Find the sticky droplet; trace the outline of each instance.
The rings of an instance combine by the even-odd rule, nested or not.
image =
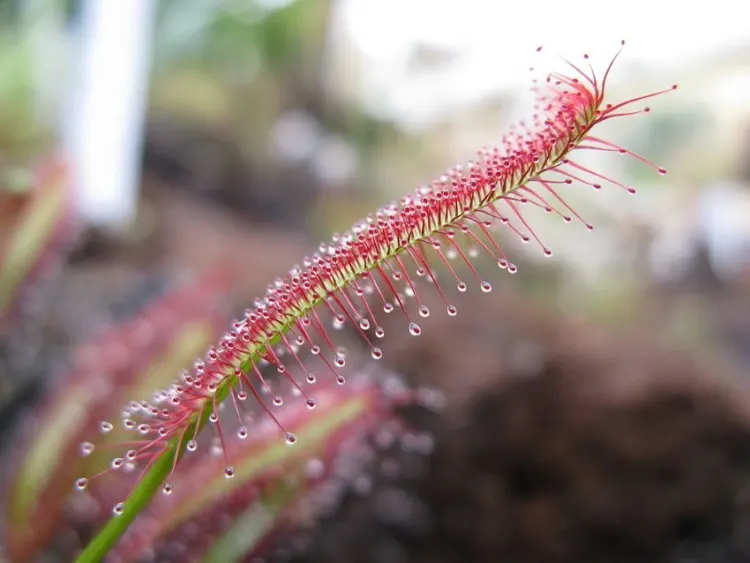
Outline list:
[[[80,451],[82,456],[85,457],[89,456],[94,451],[95,447],[93,443],[89,442],[83,442],[80,446]]]

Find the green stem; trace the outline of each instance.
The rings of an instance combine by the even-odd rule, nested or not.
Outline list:
[[[161,486],[171,467],[173,454],[160,455],[124,504],[123,514],[113,517],[77,558],[75,563],[96,563],[101,561],[124,533],[139,513],[148,503],[152,497]]]
[[[78,557],[75,563],[98,563],[102,560],[127,530],[139,513],[143,510],[165,481],[174,465],[175,456],[181,457],[185,450],[186,442],[176,437],[170,441],[165,449],[157,458],[124,503],[123,513],[112,517],[106,525],[88,545]],[[189,436],[200,431],[205,425],[213,409],[213,401],[207,401],[206,407],[202,412],[186,429],[185,436]],[[217,405],[230,393],[231,384],[219,388],[216,393]]]

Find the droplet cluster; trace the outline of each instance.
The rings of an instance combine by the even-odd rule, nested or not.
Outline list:
[[[601,80],[576,68],[572,76],[553,74],[535,87],[537,102],[529,120],[514,126],[496,147],[480,150],[475,160],[449,170],[429,184],[371,214],[346,233],[334,235],[330,241],[270,285],[264,297],[257,299],[202,358],[168,389],[157,392],[152,401],[128,405],[123,424],[146,439],[135,457],[145,460],[180,447],[192,452],[197,448],[196,435],[205,424],[215,427],[220,437],[218,449],[226,451],[218,410],[221,403],[231,404],[242,425],[237,434],[240,439],[247,436],[240,405],[251,395],[280,429],[288,444],[295,444],[298,438],[279,422],[273,411],[284,404],[284,398],[275,390],[267,369],[274,368],[276,382],[283,381],[313,409],[316,403],[303,385],[314,385],[319,377],[308,368],[308,358],[315,356],[337,384],[344,385],[347,352],[333,342],[333,334],[347,327],[362,338],[376,361],[384,355],[376,341],[386,336],[375,312],[403,314],[408,336],[419,337],[424,328],[416,321],[432,314],[421,298],[423,290],[437,292],[449,317],[459,314],[456,305],[449,301],[449,286],[462,293],[475,286],[483,293],[492,292],[492,284],[481,276],[474,263],[484,254],[510,275],[518,271],[498,243],[498,228],[524,243],[538,244],[545,256],[553,255],[530,225],[524,209],[537,208],[559,216],[566,224],[576,218],[589,230],[593,228],[565,201],[562,192],[573,183],[599,189],[607,183],[633,194],[634,190],[577,162],[576,152],[591,150],[627,154],[663,173],[646,159],[592,134],[592,130],[602,122],[647,111],[630,109],[631,105],[664,92],[657,92],[615,104],[604,104],[604,91],[611,64]],[[227,478],[234,474],[227,460]],[[301,377],[292,376],[290,367],[294,367]]]

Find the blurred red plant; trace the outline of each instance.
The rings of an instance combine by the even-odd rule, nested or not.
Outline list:
[[[17,439],[11,476],[5,492],[5,532],[9,554],[13,561],[27,561],[43,549],[53,534],[67,525],[63,513],[75,520],[75,509],[70,506],[71,482],[77,474],[100,466],[108,457],[82,441],[98,428],[106,437],[98,446],[106,451],[107,444],[124,440],[123,432],[99,421],[111,417],[126,400],[144,400],[150,397],[153,386],[170,380],[174,373],[185,367],[217,336],[226,317],[219,314],[227,284],[221,275],[212,274],[196,282],[179,287],[156,299],[128,320],[105,329],[100,334],[77,348],[72,357],[70,371],[51,384],[42,402],[27,419]],[[107,487],[127,487],[127,483],[109,483]],[[81,450],[89,456],[81,458]]]
[[[62,157],[54,154],[42,160],[32,173],[29,184],[17,190],[7,186],[0,186],[0,331],[9,330],[11,321],[28,311],[28,307],[36,301],[29,294],[31,288],[37,287],[59,264],[62,256],[75,239],[77,223],[74,209],[70,170]]]
[[[286,525],[293,526],[303,513],[306,521],[319,512],[335,505],[337,494],[365,467],[370,449],[365,438],[395,418],[391,407],[413,399],[395,376],[370,369],[355,373],[346,387],[323,381],[317,389],[318,409],[283,409],[277,419],[298,436],[299,444],[291,447],[279,440],[275,423],[262,414],[253,421],[251,434],[242,424],[237,429],[238,440],[227,444],[227,453],[233,460],[232,479],[226,479],[220,445],[214,444],[214,456],[186,456],[180,474],[164,486],[162,495],[143,512],[110,555],[116,560],[133,561],[148,554],[157,561],[241,561],[259,553]],[[224,423],[233,424],[230,416]]]

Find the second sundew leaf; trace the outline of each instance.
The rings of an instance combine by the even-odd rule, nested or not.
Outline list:
[[[284,409],[278,420],[287,427],[295,430],[299,443],[293,447],[279,440],[274,423],[254,425],[252,433],[228,446],[227,455],[232,461],[231,474],[223,470],[223,458],[190,455],[180,473],[164,487],[162,498],[141,515],[114,553],[126,561],[148,548],[157,553],[160,561],[172,560],[167,555],[170,546],[176,543],[194,556],[203,551],[227,553],[233,532],[216,523],[233,521],[242,514],[253,512],[253,507],[264,506],[272,510],[271,522],[266,522],[268,529],[248,545],[236,555],[248,555],[269,532],[279,528],[288,509],[303,498],[308,490],[333,477],[333,469],[339,456],[352,455],[351,448],[361,443],[367,434],[393,416],[388,407],[388,396],[369,374],[354,385],[340,386],[330,383],[318,395],[319,403],[315,409]],[[191,534],[181,533],[189,523],[198,532]],[[307,469],[310,461],[323,469],[313,471]]]
[[[72,373],[53,388],[31,421],[34,430],[22,438],[25,446],[17,461],[14,481],[6,500],[6,534],[11,551],[18,561],[30,556],[29,550],[40,549],[53,531],[66,525],[60,518],[60,511],[73,490],[70,481],[89,467],[98,467],[105,458],[86,440],[101,432],[105,435],[100,448],[122,431],[106,423],[120,408],[122,401],[148,399],[153,385],[170,381],[174,373],[189,366],[196,354],[200,354],[217,335],[224,319],[215,312],[223,294],[212,279],[206,278],[195,284],[181,287],[157,299],[129,320],[107,329],[97,338],[79,348]],[[81,459],[81,451],[88,456]]]
[[[272,533],[276,531],[284,514],[291,509],[303,498],[306,491],[304,471],[298,469],[283,476],[270,491],[265,489],[256,501],[234,519],[230,528],[213,543],[202,559],[204,563],[219,561],[227,563],[235,563],[246,560],[249,555],[253,555],[259,551]]]
[[[0,322],[11,314],[25,284],[29,283],[32,276],[59,247],[64,247],[66,240],[72,233],[72,193],[67,166],[59,159],[51,158],[41,165],[35,174],[32,188],[21,194],[0,193],[0,207],[14,212],[0,213]],[[15,204],[8,200],[16,200]]]
[[[271,417],[280,392],[270,384],[262,370],[264,366],[276,367],[280,380],[307,398],[317,378],[304,367],[309,355],[322,358],[331,377],[343,384],[346,352],[335,345],[328,324],[335,329],[348,325],[365,341],[375,360],[383,356],[376,342],[385,335],[376,312],[403,314],[407,334],[416,337],[423,332],[418,320],[432,313],[419,296],[425,291],[437,292],[449,317],[458,314],[449,285],[464,293],[470,285],[462,276],[468,275],[483,293],[493,290],[491,283],[480,276],[471,259],[481,252],[493,259],[500,269],[514,274],[518,268],[505,256],[492,229],[498,227],[521,240],[538,245],[546,256],[553,255],[529,224],[527,209],[536,208],[556,215],[565,222],[579,221],[588,230],[594,229],[565,200],[565,190],[610,186],[633,195],[636,190],[579,163],[575,156],[582,151],[630,155],[660,174],[667,173],[641,156],[595,135],[597,126],[606,121],[648,112],[649,108],[633,109],[633,105],[676,88],[605,105],[605,89],[614,58],[600,79],[589,65],[586,71],[571,63],[572,76],[553,73],[535,87],[537,102],[532,117],[503,136],[496,148],[480,150],[476,159],[463,166],[454,167],[428,185],[373,213],[346,233],[337,236],[269,286],[267,294],[255,302],[200,362],[149,406],[127,412],[125,416],[149,431],[136,456],[146,469],[142,483],[114,511],[115,516],[78,561],[97,561],[118,539],[185,452],[187,443],[214,417],[217,406],[228,399],[237,403],[240,393],[252,393]],[[294,379],[286,368],[301,365],[301,379]],[[297,437],[279,424],[288,441]],[[437,279],[438,267],[442,269],[448,281]]]

